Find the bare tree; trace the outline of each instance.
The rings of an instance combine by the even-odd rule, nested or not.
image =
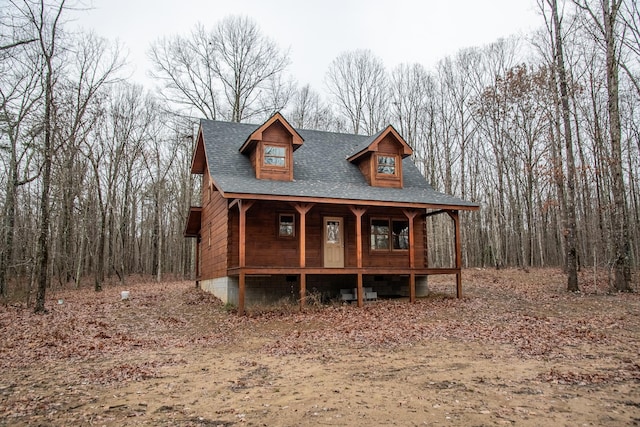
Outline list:
[[[167,180],[177,156],[179,140],[173,137],[165,126],[166,118],[159,115],[150,122],[147,135],[143,149],[143,162],[147,177],[147,190],[148,198],[151,203],[152,220],[151,239],[151,270],[156,277],[156,281],[161,282],[163,270],[163,258],[165,215],[164,209],[168,192]]]
[[[363,133],[371,135],[380,130],[387,120],[386,116],[388,96],[388,80],[383,62],[368,50],[357,50],[350,52],[346,52],[340,55],[331,63],[325,79],[329,92],[333,97],[339,113],[345,117],[350,125],[350,131],[357,134]]]
[[[292,99],[296,91],[295,84],[292,79],[284,80],[284,79],[282,74],[277,74],[265,82],[265,90],[261,92],[258,102],[259,106],[258,110],[261,117],[257,116],[257,112],[255,117],[266,120],[274,114],[285,109]]]
[[[81,184],[85,178],[83,174],[74,172],[74,168],[83,163],[80,159],[80,146],[86,143],[94,126],[102,117],[102,98],[99,93],[104,87],[117,81],[116,74],[123,64],[118,45],[113,45],[89,32],[77,36],[68,42],[68,48],[74,52],[73,58],[68,61],[64,77],[60,77],[56,125],[58,132],[58,143],[55,148],[56,162],[59,166],[59,172],[54,186],[56,195],[60,195],[62,200],[60,212],[58,269],[60,281],[67,282],[73,279],[75,255],[72,249],[72,241],[75,236],[74,229],[75,201],[83,190]],[[79,170],[84,170],[82,165]]]
[[[546,20],[546,6],[550,7],[550,15],[549,31],[551,38],[551,44],[554,55],[553,72],[552,80],[558,91],[554,86],[554,92],[559,94],[562,113],[562,124],[567,173],[566,178],[566,196],[565,209],[563,209],[563,217],[564,227],[563,234],[565,242],[565,255],[567,274],[567,290],[571,292],[579,292],[577,269],[577,236],[575,190],[575,165],[573,143],[573,135],[570,117],[571,113],[569,102],[569,84],[565,64],[564,43],[557,0],[546,0],[546,5],[538,4]],[[561,169],[555,173],[562,174]]]
[[[628,50],[630,58],[632,58],[629,62],[621,61],[620,65],[632,83],[638,96],[640,94],[640,7],[637,1],[626,0],[622,2],[620,12],[622,21],[624,22],[625,30],[623,33],[622,45]]]
[[[162,95],[167,101],[174,102],[188,114],[192,107],[206,118],[216,119],[220,116],[232,121],[238,122],[262,115],[268,110],[281,107],[288,99],[287,83],[280,80],[280,76],[289,63],[288,53],[282,53],[275,43],[261,33],[256,23],[248,17],[230,16],[218,23],[212,31],[207,31],[199,24],[189,38],[180,36],[162,39],[151,45],[150,56],[154,66],[153,76],[161,80],[167,93]]]
[[[422,128],[426,118],[427,114],[429,99],[433,91],[434,82],[432,77],[421,64],[401,64],[392,72],[390,90],[391,88],[391,109],[393,112],[393,122],[398,124],[398,129],[408,143],[413,147],[417,147],[419,138],[422,136]]]
[[[194,110],[205,118],[213,120],[217,119],[220,113],[219,98],[219,83],[215,68],[215,59],[216,53],[212,40],[212,36],[199,24],[189,38],[180,36],[162,38],[152,43],[148,54],[153,64],[152,77],[161,82],[159,96],[165,101],[171,103],[177,107],[179,111],[190,116]]]
[[[229,110],[225,113],[229,120],[235,122],[241,122],[263,112],[253,107],[260,96],[260,89],[266,89],[264,85],[270,83],[276,77],[285,70],[289,63],[288,53],[282,53],[275,43],[261,33],[256,23],[248,17],[238,16],[229,16],[221,21],[214,30],[212,43],[217,54],[214,64],[214,69],[223,86],[223,91]]]
[[[136,188],[140,186],[139,182],[144,179],[137,171],[142,168],[142,158],[143,148],[148,132],[148,127],[152,122],[155,115],[159,114],[156,103],[149,94],[145,96],[142,86],[124,84],[116,88],[112,93],[111,104],[109,113],[114,142],[119,147],[113,152],[120,154],[119,176],[116,180],[117,190],[115,204],[120,205],[120,224],[118,228],[119,239],[119,262],[114,261],[113,268],[119,272],[120,280],[123,284],[134,265],[132,254],[135,248],[133,244],[136,225],[130,216],[135,215],[136,197]],[[115,236],[110,237],[116,247]]]
[[[0,145],[0,149],[5,165],[6,175],[2,229],[0,245],[0,296],[6,296],[8,275],[13,258],[13,251],[17,206],[17,191],[19,187],[32,181],[38,177],[39,171],[34,149],[39,123],[36,118],[43,95],[40,77],[41,62],[39,56],[34,53],[33,44],[25,47],[26,43],[18,43],[6,56],[2,62],[3,66],[0,76],[0,141],[7,141]]]
[[[30,30],[37,42],[37,56],[41,65],[37,80],[43,94],[39,112],[39,126],[36,130],[38,145],[36,152],[39,161],[40,213],[38,229],[36,267],[37,279],[36,312],[45,312],[45,294],[50,282],[57,249],[65,254],[60,257],[65,262],[66,254],[72,250],[68,244],[72,231],[72,198],[66,196],[78,191],[73,174],[78,144],[86,138],[99,113],[96,102],[101,87],[108,83],[121,64],[117,50],[107,53],[106,42],[89,34],[77,38],[63,37],[63,18],[71,7],[63,0],[53,5],[41,0],[11,1],[14,11],[28,22]],[[59,238],[52,238],[52,219],[56,212],[51,202],[51,196],[64,199]],[[67,279],[72,275],[67,266],[61,270]],[[67,173],[59,174],[67,168]]]
[[[609,137],[611,153],[612,188],[613,195],[611,244],[613,248],[613,267],[614,273],[613,290],[627,292],[632,290],[631,285],[629,227],[626,211],[625,188],[622,161],[621,126],[620,118],[619,101],[620,39],[619,33],[621,24],[619,12],[622,4],[622,0],[603,0],[599,1],[600,11],[595,10],[586,0],[582,1],[574,0],[575,4],[589,16],[599,38],[599,43],[604,46],[606,61],[607,91],[608,98],[607,103],[609,118]]]
[[[0,59],[3,59],[12,55],[10,51],[19,47],[36,42],[38,40],[27,32],[24,31],[24,26],[29,24],[18,16],[14,16],[10,13],[5,14],[0,14]]]
[[[333,129],[337,130],[335,124],[335,119],[331,112],[331,108],[322,102],[320,95],[316,92],[308,84],[297,90],[293,97],[292,102],[291,109],[288,115],[293,126],[302,129],[329,130]]]
[[[24,0],[19,4],[17,0],[11,2],[29,22],[39,47],[39,53],[42,57],[44,69],[41,82],[44,94],[44,111],[42,119],[43,127],[43,141],[41,149],[42,165],[40,207],[40,222],[39,226],[37,266],[38,275],[35,311],[41,313],[45,311],[45,295],[49,280],[48,268],[49,264],[49,238],[51,171],[53,162],[55,102],[54,92],[56,80],[55,76],[59,54],[58,47],[62,14],[65,10],[65,0],[54,7],[49,6],[44,0],[36,1]]]

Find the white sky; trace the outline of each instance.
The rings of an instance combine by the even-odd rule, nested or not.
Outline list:
[[[324,0],[93,0],[94,9],[79,13],[76,23],[79,27],[94,30],[97,34],[112,40],[118,39],[129,52],[128,58],[134,68],[132,79],[151,88],[150,82],[146,77],[149,67],[146,52],[151,42],[161,37],[178,34],[188,35],[199,21],[209,30],[222,18],[231,14],[247,15],[257,22],[263,34],[274,40],[281,49],[289,49],[291,61],[288,71],[301,86],[308,83],[318,92],[324,93],[324,76],[330,63],[342,52],[362,48],[368,49],[381,58],[389,71],[399,64],[418,62],[430,70],[442,57],[455,54],[460,48],[484,45],[513,34],[527,33],[541,25],[542,21],[537,12],[535,0]]]

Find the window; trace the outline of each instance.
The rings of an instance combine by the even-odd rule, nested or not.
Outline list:
[[[409,225],[408,221],[402,220],[392,220],[392,226],[393,248],[395,250],[405,250],[409,249]]]
[[[293,214],[279,214],[278,237],[295,237],[295,218]]]
[[[286,167],[286,147],[281,146],[265,145],[264,148],[264,165],[269,166]]]
[[[334,221],[326,220],[326,242],[332,244],[340,244],[341,237],[340,225],[340,221]]]
[[[408,220],[384,219],[371,219],[371,249],[387,251],[405,250],[409,250],[409,225]]]
[[[389,220],[372,219],[371,224],[371,249],[378,250],[389,250]]]
[[[396,175],[396,156],[391,156],[377,155],[377,173],[385,175]]]

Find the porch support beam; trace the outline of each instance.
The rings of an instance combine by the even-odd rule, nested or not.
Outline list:
[[[410,277],[410,302],[413,303],[416,301],[415,276],[415,249],[414,226],[414,219],[418,212],[413,210],[409,210],[403,209],[404,215],[408,218],[409,230],[409,255]]]
[[[314,205],[313,203],[292,203],[292,206],[295,208],[299,215],[299,268],[306,268],[306,215]],[[300,274],[300,308],[302,309],[306,304],[306,275],[304,272]]]
[[[198,233],[198,237],[196,238],[195,249],[195,282],[196,288],[200,288],[200,267],[201,237],[200,233]]]
[[[240,274],[239,275],[239,285],[238,308],[238,315],[244,315],[245,313],[245,292],[246,276],[245,272],[241,270]]]
[[[447,212],[452,219],[454,223],[455,241],[455,258],[456,280],[456,294],[457,298],[462,298],[462,283],[461,270],[462,264],[461,241],[461,235],[459,213],[457,210],[453,210]]]
[[[243,269],[246,267],[246,213],[253,205],[255,201],[249,200],[235,199],[231,206],[237,204],[239,211],[239,269],[240,267],[239,284],[238,311],[238,315],[243,315],[245,311],[245,273]]]
[[[362,239],[362,217],[367,209],[366,207],[356,206],[349,206],[350,210],[356,217],[356,255],[358,273],[357,286],[357,299],[358,307],[362,307],[364,303],[363,292],[363,281],[362,266],[363,262],[362,260],[363,256]]]

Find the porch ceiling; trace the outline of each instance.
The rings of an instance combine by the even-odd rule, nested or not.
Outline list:
[[[184,237],[192,237],[197,238],[199,234],[201,227],[201,223],[202,207],[191,207],[188,215],[186,227],[184,233]]]

